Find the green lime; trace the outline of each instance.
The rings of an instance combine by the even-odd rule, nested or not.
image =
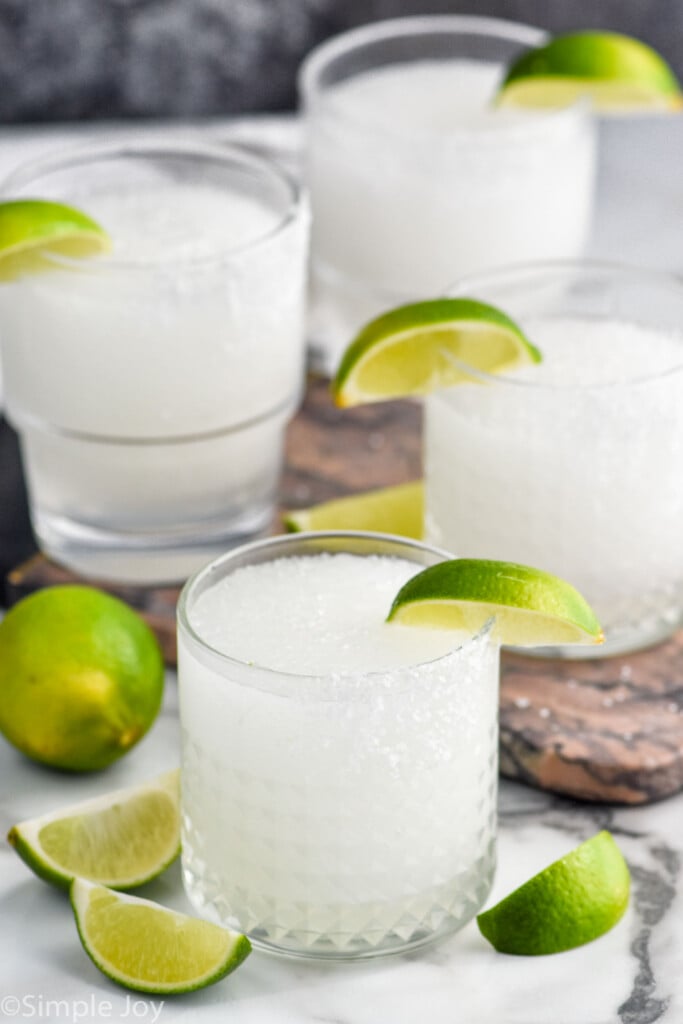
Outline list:
[[[423,535],[423,515],[424,493],[422,481],[415,482],[373,490],[330,501],[308,508],[284,513],[284,525],[291,531],[353,530],[383,532],[411,538],[420,539]]]
[[[67,770],[84,771],[103,768],[129,750],[148,730],[159,711],[163,689],[164,667],[158,642],[146,623],[122,601],[92,587],[68,585],[51,587],[28,596],[12,607],[0,625],[0,732],[23,753],[40,762]]]
[[[676,76],[663,58],[649,46],[628,36],[605,32],[582,32],[557,36],[544,45],[524,53],[509,69],[501,87],[498,98],[499,104],[529,107],[559,107],[570,104],[582,96],[589,96],[598,110],[614,112],[655,111],[675,111],[683,106],[682,94]]]
[[[26,274],[31,274],[47,270],[50,264],[44,259],[44,254],[59,255],[74,259],[86,258],[100,253],[109,248],[110,242],[106,232],[99,225],[83,212],[60,203],[41,200],[29,199],[0,202],[0,281],[9,281]]]
[[[628,905],[630,885],[629,869],[610,832],[602,831],[538,873],[492,908],[476,917],[481,934],[500,952],[519,955],[544,955],[565,951],[592,941],[610,930],[622,917]]]
[[[76,875],[113,888],[134,888],[159,875],[178,855],[180,848],[179,771],[175,770],[147,783],[115,791],[16,825],[9,832],[8,841],[36,875],[53,884],[68,888]]]
[[[129,989],[155,994],[169,994],[186,992],[201,988],[220,980],[239,966],[251,951],[251,944],[245,936],[214,924],[175,912],[150,901],[119,893],[81,879],[75,879],[71,887],[71,901],[81,942],[95,965],[112,980]]]
[[[425,393],[474,379],[468,368],[491,373],[501,372],[526,363],[540,362],[541,355],[512,320],[499,309],[473,299],[461,298],[441,298],[399,307],[366,324],[345,352],[332,384],[332,392],[336,403],[343,407],[408,395]]]
[[[580,593],[567,582],[547,572],[514,563],[474,559],[455,559],[429,567],[410,579],[399,592],[392,605],[388,619],[402,624],[478,632],[490,618],[495,618],[495,635],[501,644],[520,646],[541,646],[561,644],[594,644],[603,642],[602,630],[592,610]]]

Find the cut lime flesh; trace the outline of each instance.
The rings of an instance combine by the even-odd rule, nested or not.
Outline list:
[[[249,954],[251,946],[246,936],[204,921],[168,909],[152,902],[117,892],[77,878],[71,885],[71,901],[81,942],[94,964],[113,981],[127,988],[152,994],[169,994],[187,992],[215,983],[237,968]]]
[[[460,630],[477,633],[489,619],[495,618],[494,638],[502,644],[518,646],[544,646],[562,644],[593,644],[603,642],[602,630],[591,608],[575,588],[560,578],[533,568],[513,563],[474,559],[456,559],[431,566],[409,580],[399,592],[392,606],[387,620],[424,627]]]
[[[0,281],[11,281],[27,274],[40,273],[50,269],[51,264],[45,255],[50,254],[75,259],[85,259],[109,249],[110,242],[106,232],[91,218],[81,211],[63,204],[41,200],[11,200],[0,203]]]
[[[574,102],[582,96],[590,96],[596,109],[612,112],[656,111],[679,110],[682,104],[680,86],[670,67],[653,49],[636,39],[615,33],[585,32],[557,36],[545,45],[524,54],[509,69],[498,96],[500,104],[534,107],[561,107]]]
[[[288,530],[295,532],[317,530],[357,530],[388,533],[420,540],[423,535],[424,503],[424,491],[422,480],[409,483],[377,489],[326,502],[310,508],[286,512],[283,521]]]
[[[583,96],[590,96],[595,108],[605,113],[620,113],[629,114],[639,110],[673,112],[682,108],[683,104],[679,97],[656,93],[635,83],[616,84],[561,76],[551,76],[544,78],[539,76],[534,78],[512,83],[506,89],[498,102],[502,105],[544,109],[556,109],[570,106]]]
[[[179,774],[175,769],[148,783],[113,792],[16,825],[10,831],[7,839],[35,874],[52,884],[65,888],[78,876],[115,888],[134,888],[157,876],[177,857],[180,847]]]
[[[345,352],[332,384],[334,402],[343,407],[409,395],[425,394],[436,389],[478,379],[475,372],[498,373],[526,363],[540,362],[541,355],[512,320],[499,309],[473,299],[461,298],[443,298],[399,307],[372,321],[363,328]]]
[[[618,847],[610,833],[603,831],[538,873],[492,908],[476,917],[481,934],[500,952],[517,955],[545,955],[565,951],[592,941],[610,930],[623,916],[629,902],[630,878],[628,867]]]

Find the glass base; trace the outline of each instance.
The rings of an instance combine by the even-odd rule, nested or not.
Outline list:
[[[33,525],[40,548],[46,556],[84,577],[132,584],[161,585],[182,583],[193,573],[227,550],[265,534],[272,523],[274,508],[270,504],[252,509],[246,514],[223,521],[198,522],[194,526],[162,531],[118,531],[104,529],[73,519],[33,510]]]
[[[361,960],[402,954],[443,939],[460,930],[480,911],[490,892],[495,871],[495,844],[492,840],[487,851],[467,870],[447,884],[436,887],[420,897],[413,896],[391,904],[357,905],[339,905],[332,917],[338,922],[334,928],[322,933],[298,926],[287,928],[285,924],[272,925],[273,915],[284,922],[289,914],[286,908],[267,913],[271,924],[245,927],[245,921],[230,911],[226,897],[216,894],[213,886],[193,871],[186,861],[183,868],[183,881],[188,898],[197,912],[214,923],[245,932],[254,946],[266,952],[285,957],[325,961]],[[344,929],[340,923],[345,919],[357,921],[358,931]],[[331,908],[310,907],[311,917],[321,912],[330,917]],[[302,907],[290,907],[291,919],[302,919]]]

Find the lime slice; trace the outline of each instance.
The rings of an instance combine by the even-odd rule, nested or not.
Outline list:
[[[602,831],[533,877],[492,908],[476,917],[481,934],[500,952],[519,955],[543,955],[565,951],[592,941],[610,930],[623,916],[629,901],[630,878],[628,866],[610,832]]]
[[[510,67],[498,96],[498,104],[528,107],[561,107],[576,101],[581,96],[589,96],[597,109],[605,112],[670,111],[681,109],[683,101],[678,81],[671,69],[661,56],[643,42],[615,33],[583,32],[558,36],[543,46],[525,53]]]
[[[245,936],[202,920],[178,913],[150,901],[123,894],[78,878],[71,885],[71,901],[81,942],[95,965],[112,980],[129,989],[156,994],[168,994],[192,991],[216,982],[237,968],[251,951],[251,944]]]
[[[283,522],[289,531],[354,530],[382,532],[421,540],[423,534],[423,517],[424,493],[422,481],[415,481],[410,483],[378,489],[327,502],[308,508],[284,513]]]
[[[475,634],[490,619],[495,617],[494,635],[500,643],[517,646],[535,646],[601,643],[604,638],[599,624],[591,608],[575,588],[562,579],[540,570],[508,562],[472,559],[456,559],[431,566],[409,580],[400,590],[391,607],[388,621],[434,628],[463,630]]]
[[[46,271],[50,266],[44,254],[53,254],[75,259],[88,258],[109,248],[110,242],[107,234],[98,224],[81,211],[59,203],[40,200],[18,200],[0,202],[0,281],[11,281],[23,275]]]
[[[467,367],[496,374],[522,364],[540,362],[541,355],[512,320],[499,309],[473,299],[461,298],[441,298],[395,308],[367,324],[346,350],[332,384],[332,392],[336,403],[344,407],[402,396],[425,393],[474,379]]]
[[[157,876],[176,858],[180,848],[179,774],[176,769],[144,784],[116,791],[16,825],[9,832],[8,839],[19,855],[38,876],[55,885],[68,888],[74,877],[79,876],[116,888],[134,888]]]

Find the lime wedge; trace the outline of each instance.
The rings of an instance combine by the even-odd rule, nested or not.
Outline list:
[[[344,407],[409,395],[421,394],[474,379],[467,368],[493,373],[505,371],[521,364],[539,362],[541,355],[512,320],[499,309],[473,299],[461,298],[441,298],[398,307],[365,325],[345,352],[332,384],[334,402]]]
[[[74,877],[79,876],[116,888],[134,888],[157,876],[176,858],[180,848],[179,774],[176,769],[144,784],[112,792],[16,825],[10,831],[7,839],[35,874],[54,885],[68,888]]]
[[[456,559],[431,566],[410,579],[400,590],[391,607],[388,620],[407,625],[478,632],[490,618],[495,618],[494,636],[502,644],[518,646],[541,646],[561,644],[597,644],[604,640],[600,626],[591,608],[575,588],[562,579],[537,569],[506,562],[472,559]]]
[[[0,202],[0,281],[11,281],[21,276],[46,271],[50,265],[45,258],[45,254],[59,255],[75,259],[87,258],[105,251],[110,245],[108,235],[98,224],[81,211],[59,203],[40,200],[18,200]]]
[[[683,99],[678,81],[665,60],[646,44],[624,35],[602,32],[582,32],[555,37],[546,44],[523,54],[509,69],[498,95],[498,104],[528,107],[561,107],[576,101],[581,96],[589,96],[597,110],[608,112],[671,111],[682,109]]]
[[[481,934],[500,952],[519,955],[544,955],[565,951],[592,941],[610,930],[622,917],[628,905],[630,885],[629,869],[610,832],[602,831],[533,877],[492,908],[476,917]]]
[[[178,913],[150,901],[125,894],[76,878],[71,887],[71,901],[81,942],[95,965],[112,980],[129,989],[156,994],[168,994],[192,991],[216,982],[237,968],[251,951],[251,944],[245,936],[202,920]]]
[[[422,481],[415,481],[410,483],[377,489],[322,503],[308,508],[284,513],[283,521],[288,531],[354,530],[383,532],[420,540],[423,535],[423,517],[424,493]]]

